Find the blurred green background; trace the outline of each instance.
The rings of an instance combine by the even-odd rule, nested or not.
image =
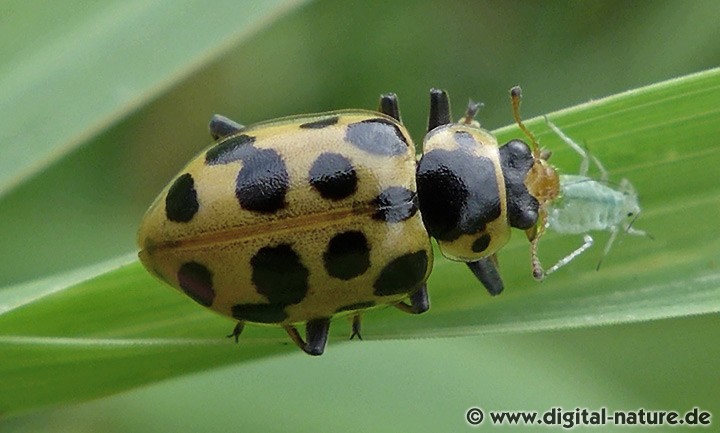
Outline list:
[[[80,144],[58,163],[51,163],[12,187],[0,200],[1,287],[133,251],[136,226],[148,203],[187,160],[210,143],[205,124],[213,113],[221,113],[245,124],[291,114],[346,108],[374,108],[380,93],[392,91],[399,95],[403,118],[415,140],[420,142],[427,114],[427,91],[431,86],[448,89],[458,117],[469,97],[486,103],[479,119],[489,130],[511,123],[507,92],[512,85],[521,84],[524,92],[523,115],[531,117],[630,89],[720,65],[720,3],[713,1],[542,1],[442,1],[351,2],[331,0],[277,5],[264,19],[260,13],[243,37],[214,43],[212,52],[198,54],[165,75],[163,81],[89,126],[71,141]],[[193,375],[87,403],[0,420],[0,432],[183,431],[458,431],[468,429],[463,416],[468,406],[512,410],[611,406],[616,409],[654,408],[684,411],[696,406],[720,414],[720,380],[717,376],[719,317],[713,315],[635,324],[533,334],[339,344],[318,360],[298,353]],[[72,13],[8,5],[0,7],[0,24],[24,25],[28,39],[42,42],[62,37],[66,15],[91,18],[121,7],[112,1]],[[111,69],[96,76],[91,88],[78,94],[78,112],[104,106],[103,91],[119,99],[134,88],[117,87]],[[18,128],[21,132],[73,114],[40,103],[53,98],[39,94],[36,121]],[[127,35],[126,44],[143,44],[146,38],[163,38],[151,22]],[[228,15],[241,15],[254,6],[201,3],[205,8],[232,8]],[[134,65],[139,77],[156,59],[146,58]],[[202,27],[176,30],[191,42]],[[12,152],[12,137],[4,136],[0,156]],[[130,2],[121,8],[143,11],[142,2]],[[0,45],[12,60],[12,39]],[[88,39],[107,28],[89,26]],[[182,52],[173,38],[166,45]],[[0,73],[13,65],[0,61]],[[112,62],[114,48],[108,47],[108,62]]]

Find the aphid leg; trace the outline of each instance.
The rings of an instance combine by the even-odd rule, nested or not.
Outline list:
[[[593,155],[590,155],[590,156],[600,172],[600,181],[605,184],[609,181],[608,180],[609,175],[607,171],[602,164],[598,158]],[[623,180],[629,184],[629,181],[626,179]],[[632,185],[630,185],[630,188],[632,188]]]
[[[209,123],[209,128],[211,136],[216,140],[223,138],[236,133],[244,129],[244,126],[222,115],[214,114]]]
[[[443,90],[433,88],[430,91],[430,111],[428,121],[428,132],[439,126],[448,124],[452,122],[448,94]]]
[[[618,190],[623,193],[623,194],[632,196],[636,195],[636,192],[632,184],[627,178],[623,178],[620,182],[618,186]]]
[[[562,267],[566,265],[585,251],[593,245],[594,241],[590,235],[586,234],[583,239],[583,244],[575,250],[560,260],[543,274],[546,276],[553,273]]]
[[[636,229],[633,227],[627,227],[625,231],[628,234],[638,236],[644,236],[654,240],[654,237],[650,234],[643,230]]]
[[[289,336],[298,347],[306,353],[313,356],[321,355],[324,351],[327,341],[329,330],[330,320],[326,318],[316,319],[311,320],[306,323],[306,333],[307,343],[303,340],[298,331],[294,326],[290,325],[284,327]]]
[[[590,156],[580,145],[576,143],[545,116],[544,117],[546,123],[553,131],[557,135],[571,148],[582,157],[579,173],[580,176],[586,176],[589,169]],[[602,171],[604,172],[604,168],[602,167],[597,159],[593,157],[593,159]]]
[[[472,262],[467,262],[466,264],[476,277],[483,285],[492,296],[497,295],[503,291],[504,287],[502,279],[498,271],[495,255]]]
[[[352,332],[350,338],[351,341],[356,335],[360,341],[361,339],[362,341],[361,330],[361,313],[357,313],[353,316],[352,321]]]
[[[401,121],[398,100],[396,94],[393,93],[381,94],[378,111],[391,117],[398,121]]]
[[[239,337],[241,334],[244,328],[244,323],[243,321],[239,321],[234,328],[231,334],[227,335],[226,338],[234,338],[236,343],[238,343]]]
[[[430,308],[429,299],[427,291],[427,285],[423,284],[418,290],[409,296],[410,304],[404,302],[400,302],[395,305],[397,308],[407,313],[414,314],[421,314],[425,312]]]
[[[610,230],[611,230],[611,234],[606,244],[601,257],[596,267],[596,270],[599,270],[604,259],[609,252],[616,238],[617,238],[618,230],[617,226],[613,226]]]

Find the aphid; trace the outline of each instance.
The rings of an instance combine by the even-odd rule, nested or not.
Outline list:
[[[564,133],[546,117],[547,124],[567,145],[582,157],[579,173],[575,175],[560,174],[560,195],[547,205],[547,221],[543,229],[565,234],[583,234],[583,244],[548,269],[544,271],[537,256],[537,242],[532,242],[533,274],[539,280],[563,267],[592,246],[594,241],[589,232],[596,231],[609,231],[610,235],[597,266],[599,268],[604,258],[609,252],[619,233],[624,232],[632,235],[649,236],[646,232],[636,229],[632,226],[641,211],[637,194],[629,180],[623,178],[615,190],[608,182],[608,173],[599,160],[585,150]],[[599,181],[587,176],[591,159],[600,173]]]

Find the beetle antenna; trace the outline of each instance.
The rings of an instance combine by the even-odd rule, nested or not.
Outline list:
[[[466,124],[470,125],[474,122],[476,123],[478,122],[474,119],[480,109],[484,107],[484,104],[481,102],[476,102],[471,99],[468,104],[467,110],[464,116],[460,122]]]
[[[540,158],[540,147],[535,136],[522,122],[520,114],[520,105],[522,96],[522,92],[520,86],[515,86],[510,90],[511,97],[513,116],[518,126],[529,139],[532,143],[532,147],[533,155],[536,159]]]

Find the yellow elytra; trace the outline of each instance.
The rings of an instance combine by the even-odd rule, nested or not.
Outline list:
[[[415,178],[415,148],[404,126],[391,115],[397,112],[394,95],[385,95],[381,101],[395,108],[386,114],[358,109],[291,117],[244,127],[217,115],[211,123],[211,133],[220,140],[191,161],[162,192],[145,215],[138,236],[141,262],[152,272],[203,305],[240,321],[233,335],[238,336],[245,321],[283,325],[294,340],[307,353],[320,354],[324,348],[330,318],[339,314],[355,315],[354,335],[359,333],[359,311],[379,305],[396,304],[416,293],[411,305],[401,304],[402,309],[420,312],[428,308],[425,283],[432,265],[432,249],[417,208]],[[293,324],[306,323],[308,342],[302,340]]]

